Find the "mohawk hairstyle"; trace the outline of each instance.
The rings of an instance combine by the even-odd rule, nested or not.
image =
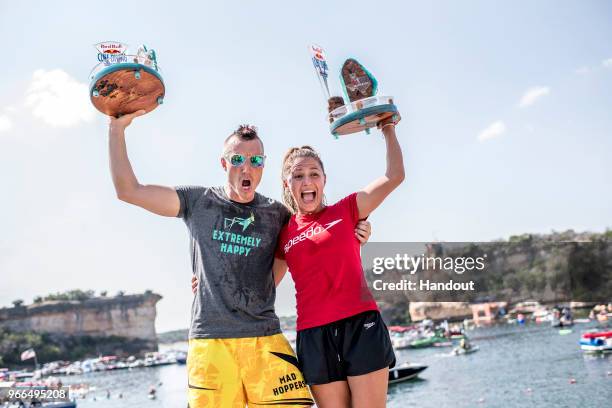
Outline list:
[[[242,141],[258,140],[261,144],[263,150],[263,142],[259,137],[257,131],[257,127],[253,125],[247,124],[243,124],[238,127],[238,129],[233,132],[225,139],[224,144],[224,154],[227,147],[228,143],[232,137],[236,137]]]
[[[253,125],[248,124],[244,124],[239,126],[237,130],[233,132],[232,136],[237,136],[242,140],[252,140],[258,138],[257,129],[257,127]]]

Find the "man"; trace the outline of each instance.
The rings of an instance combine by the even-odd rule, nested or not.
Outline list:
[[[225,185],[220,187],[168,187],[156,185],[141,185],[135,176],[128,158],[125,140],[125,128],[146,111],[140,111],[117,118],[110,118],[109,133],[110,167],[114,185],[119,199],[163,216],[182,217],[190,233],[192,269],[199,282],[192,306],[187,367],[189,383],[188,400],[191,408],[209,407],[280,406],[311,406],[313,402],[290,345],[281,333],[279,320],[274,311],[275,292],[273,264],[278,235],[289,216],[288,210],[280,203],[256,193],[265,165],[264,146],[254,127],[242,126],[225,140],[220,162],[227,176]],[[361,242],[369,237],[369,225],[355,229]]]

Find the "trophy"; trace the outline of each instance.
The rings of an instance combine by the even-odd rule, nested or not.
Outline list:
[[[103,42],[95,45],[98,52],[98,63],[93,69],[90,75],[90,98],[94,106],[101,112],[107,115],[117,117],[143,109],[149,112],[155,109],[158,105],[162,104],[165,92],[165,86],[159,70],[155,51],[143,45],[139,47],[135,55],[127,55],[127,45],[119,42]]]
[[[330,130],[334,138],[338,139],[340,135],[346,135],[362,131],[370,134],[370,128],[377,126],[381,121],[392,118],[395,123],[399,122],[400,118],[392,96],[377,96],[378,82],[370,72],[354,58],[350,58],[345,61],[340,72],[340,77],[344,98],[339,96],[331,96],[328,83],[328,68],[323,49],[316,45],[311,45],[309,48],[318,78],[328,102]]]

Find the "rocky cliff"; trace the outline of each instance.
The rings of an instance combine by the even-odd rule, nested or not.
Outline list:
[[[97,297],[80,301],[51,301],[0,309],[0,328],[15,333],[46,333],[67,336],[109,337],[113,336],[133,340],[141,340],[150,349],[157,349],[157,343],[155,327],[156,305],[162,296],[148,292],[144,294],[109,297]]]

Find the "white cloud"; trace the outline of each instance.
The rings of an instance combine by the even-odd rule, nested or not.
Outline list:
[[[539,99],[544,96],[550,93],[550,88],[543,86],[536,86],[538,87],[533,87],[527,90],[522,97],[519,103],[519,107],[523,108],[531,105],[535,103]]]
[[[602,64],[605,68],[612,68],[612,58],[610,58],[603,61]]]
[[[503,121],[496,121],[480,132],[478,136],[478,140],[482,142],[491,139],[496,138],[502,135],[506,130],[506,126]]]
[[[26,106],[30,107],[34,116],[49,125],[56,127],[71,127],[84,122],[91,122],[95,116],[95,111],[89,100],[87,85],[77,81],[62,70],[58,69],[47,71],[41,69],[34,72],[32,80],[26,94]]]
[[[11,119],[6,115],[0,115],[0,133],[3,132],[7,131],[11,129],[13,125]]]

